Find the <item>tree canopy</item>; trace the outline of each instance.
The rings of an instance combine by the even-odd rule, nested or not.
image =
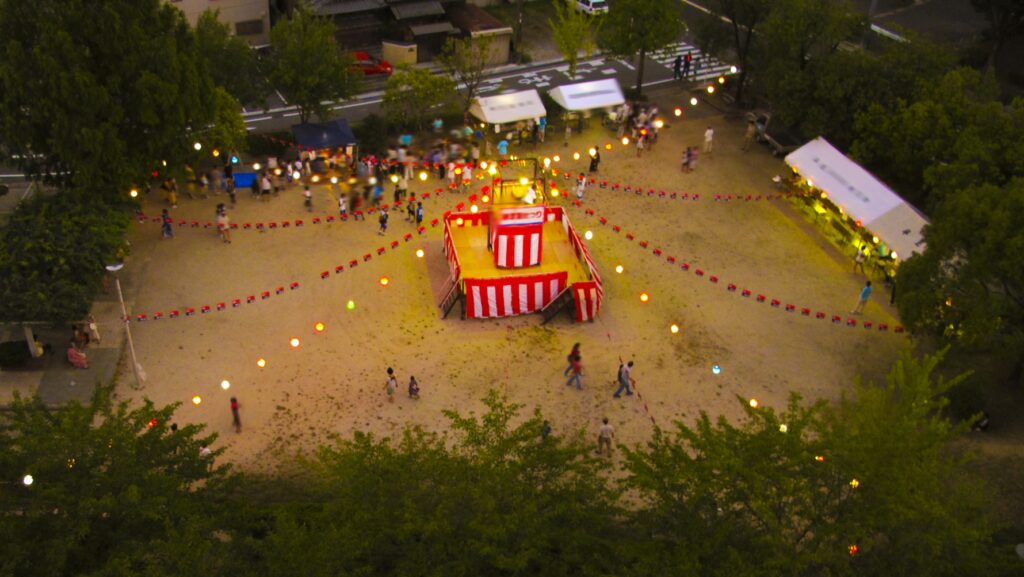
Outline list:
[[[672,0],[619,0],[604,18],[598,37],[598,45],[611,56],[624,59],[637,59],[637,73],[635,89],[638,94],[642,91],[642,86],[646,56],[663,49],[678,40],[680,35],[687,27],[680,18],[677,6]]]
[[[477,95],[490,56],[493,37],[489,36],[459,39],[449,38],[437,60],[448,75],[456,82],[457,88],[462,91],[461,106],[463,113],[467,113]]]
[[[195,27],[195,35],[199,53],[206,59],[214,83],[223,88],[244,105],[263,105],[270,91],[266,75],[254,50],[242,39],[232,34],[229,25],[219,20],[220,11],[216,9],[207,9],[199,17]]]
[[[341,52],[335,39],[335,25],[331,20],[314,15],[306,3],[301,3],[293,10],[290,18],[277,23],[271,31],[271,52],[270,79],[274,86],[281,90],[289,102],[299,108],[301,122],[307,122],[312,115],[322,120],[327,120],[331,109],[323,103],[351,98],[357,93],[361,84],[359,72],[353,69],[353,58]]]
[[[216,88],[180,9],[160,0],[99,0],[94,2],[47,0],[29,3],[12,0],[0,0],[0,85],[0,138],[21,169],[32,177],[45,179],[63,186],[87,186],[93,193],[110,197],[124,194],[131,183],[138,182],[165,159],[173,166],[187,156],[194,138],[211,145],[225,147],[225,143],[208,141],[204,128],[239,112],[237,102],[223,97]]]
[[[718,33],[715,29],[719,15],[728,20],[732,39],[732,45],[739,65],[739,76],[735,83],[735,99],[742,102],[743,96],[755,50],[756,31],[768,18],[774,3],[770,0],[712,0],[706,4],[710,12],[703,17],[708,21],[697,28],[706,38],[697,39],[703,44],[718,45]]]
[[[548,19],[548,24],[559,51],[568,63],[568,71],[570,78],[575,76],[581,50],[588,58],[596,48],[595,37],[599,32],[603,20],[599,16],[595,18],[579,10],[575,10],[574,0],[552,0],[555,14],[555,19]]]
[[[423,128],[425,123],[430,117],[444,114],[454,106],[455,83],[449,76],[435,74],[427,69],[402,66],[388,79],[382,102],[382,110],[392,122],[419,130]]]

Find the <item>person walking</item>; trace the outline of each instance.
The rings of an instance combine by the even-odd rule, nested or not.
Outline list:
[[[412,399],[419,400],[420,396],[420,388],[417,381],[414,376],[410,376],[410,380],[408,386],[408,396]]]
[[[232,415],[233,425],[236,433],[241,433],[241,423],[239,411],[239,403],[236,397],[230,397],[230,407]]]
[[[741,149],[745,151],[749,150],[750,146],[754,140],[756,133],[756,124],[752,121],[748,121],[747,127],[745,132],[744,137],[743,143]]]
[[[604,417],[598,432],[598,449],[597,451],[599,455],[605,454],[610,457],[612,448],[612,440],[614,436],[614,428],[609,423],[609,419]]]
[[[643,151],[646,137],[643,133],[637,135],[635,140],[636,146],[636,154],[637,158],[641,157]]]
[[[589,172],[592,173],[598,172],[599,165],[601,160],[600,153],[600,148],[596,144],[593,148],[595,152],[591,157],[589,169]]]
[[[618,387],[613,396],[615,398],[620,398],[623,390],[627,396],[632,396],[633,393],[630,387],[632,381],[631,374],[633,365],[633,361],[630,361],[624,365],[620,365],[617,378],[618,382]]]
[[[545,442],[552,432],[552,428],[550,423],[548,420],[544,420],[542,425],[541,432],[541,440]]]
[[[584,197],[585,190],[587,185],[587,179],[583,173],[579,173],[575,193],[576,197],[578,201],[582,201]]]
[[[394,403],[394,396],[397,389],[397,379],[395,376],[393,368],[389,367],[387,370],[388,377],[386,382],[385,389],[389,403]]]
[[[713,145],[714,131],[712,127],[708,126],[704,134],[704,147],[703,149],[704,153],[711,153],[713,150]]]
[[[236,189],[235,182],[233,176],[226,177],[225,186],[226,191],[229,196],[230,201],[233,208],[236,206]]]
[[[573,346],[571,351],[567,357],[567,367],[563,373],[563,376],[568,376],[569,372],[572,370],[573,360],[580,355],[580,348],[581,344],[577,342]]]
[[[162,239],[170,239],[174,237],[173,226],[173,222],[166,208],[162,209],[161,218],[161,227]]]
[[[218,234],[222,239],[224,243],[231,243],[230,232],[230,220],[222,203],[220,204],[217,211],[216,222]]]
[[[680,80],[682,77],[682,62],[683,60],[682,55],[677,55],[674,61],[673,68],[673,80]]]
[[[873,290],[872,283],[869,279],[860,293],[858,302],[854,309],[851,312],[851,314],[862,314]]]
[[[863,275],[865,273],[864,264],[867,259],[868,255],[868,248],[866,244],[861,246],[854,258],[853,273],[857,273],[858,268]]]
[[[378,234],[382,236],[386,234],[387,230],[389,216],[387,209],[383,209],[380,211],[379,222],[379,229]]]
[[[303,193],[304,199],[304,205],[308,212],[312,212],[313,209],[312,204],[312,193],[309,185],[305,185]]]
[[[577,390],[582,390],[581,376],[583,374],[581,362],[581,357],[578,355],[573,358],[571,366],[571,374],[565,385],[570,387],[575,382]]]
[[[691,67],[692,59],[691,51],[687,51],[684,57],[683,62],[683,69],[682,76],[685,80],[689,75]]]
[[[343,192],[342,194],[339,195],[338,202],[339,215],[342,220],[347,220],[348,207],[347,206],[347,200]]]
[[[407,203],[406,208],[407,215],[404,221],[408,222],[415,223],[416,205],[415,193],[412,193]]]
[[[417,202],[416,213],[416,222],[417,226],[421,226],[424,218],[424,215],[422,202]]]

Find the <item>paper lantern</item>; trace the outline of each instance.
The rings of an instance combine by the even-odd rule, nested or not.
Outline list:
[[[552,158],[555,163],[560,162],[561,159],[559,155],[554,155]]]
[[[641,293],[640,296],[640,301],[644,303],[648,302],[649,300],[649,295],[646,293]]]
[[[346,309],[350,311],[355,309],[355,303],[353,300],[349,300],[346,304]]]
[[[154,428],[158,423],[157,419],[153,418],[154,419],[150,419],[147,423],[148,428]]]
[[[258,171],[262,168],[261,167],[260,163],[254,163],[252,166],[253,170]]]
[[[198,395],[194,395],[191,400],[193,404],[199,406],[202,402],[202,397]]]
[[[720,84],[724,84],[725,82],[725,78],[724,76],[720,76],[718,79],[718,83]]]
[[[470,212],[474,214],[478,213],[479,209],[477,205],[473,204],[470,208]]]
[[[416,257],[419,258],[423,258],[425,253],[424,253],[423,249],[418,249],[415,253]]]
[[[679,332],[679,326],[676,324],[671,324],[670,329],[671,333],[676,334]]]
[[[317,333],[322,333],[325,329],[326,328],[324,323],[322,322],[316,322],[314,326],[314,331]]]
[[[682,110],[680,107],[676,107],[674,110],[674,114],[676,117],[680,117],[682,114]]]
[[[457,226],[461,226],[460,227],[464,225],[464,220],[460,217],[458,218],[457,218],[455,222]]]
[[[854,489],[858,488],[860,483],[859,482],[856,478],[853,478],[849,483],[850,487]]]
[[[696,97],[692,97],[690,100],[690,104],[695,107],[698,103],[698,101]]]
[[[622,145],[628,145],[630,141],[628,137],[624,136],[621,140]]]
[[[712,373],[716,375],[721,373],[721,367],[717,364],[713,364],[711,368],[712,372]]]
[[[381,286],[387,286],[390,282],[388,277],[384,276],[380,277],[379,282]]]
[[[301,343],[299,338],[294,337],[290,339],[289,343],[291,347],[295,348],[299,347]]]
[[[757,408],[759,404],[759,402],[755,399],[753,398],[749,400],[749,406],[753,408]]]
[[[258,367],[263,368],[265,367],[267,363],[265,359],[263,358],[259,358],[256,363]]]
[[[213,157],[219,157],[220,153],[220,151],[216,148],[212,150],[212,153]]]
[[[624,267],[621,265],[617,265],[615,268],[615,272],[619,274],[620,274],[624,271]]]
[[[132,198],[136,198],[138,195],[139,194],[137,189],[133,188],[132,188],[129,193],[130,197]]]
[[[713,85],[709,85],[707,88],[708,95],[709,94],[713,94],[715,90],[715,88]]]
[[[788,431],[788,428],[786,424],[780,424],[779,428],[780,432],[785,433]]]
[[[28,474],[23,477],[22,482],[25,486],[30,486],[34,483],[34,479],[32,475]]]
[[[592,231],[587,230],[584,235],[584,236],[586,240],[590,240],[593,238],[593,234]]]
[[[193,148],[197,151],[201,150],[202,148],[202,144],[199,142],[195,142],[193,146]]]
[[[221,387],[223,390],[227,390],[230,388],[231,384],[228,380],[223,380],[221,383]]]

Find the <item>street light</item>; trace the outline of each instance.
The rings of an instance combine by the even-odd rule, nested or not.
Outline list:
[[[130,318],[128,315],[118,275],[117,274],[123,267],[124,263],[108,264],[105,268],[114,275],[118,296],[122,311],[122,318],[125,326],[129,348],[130,357],[136,386],[140,387],[141,383],[145,381],[145,374],[137,360],[130,328]]]

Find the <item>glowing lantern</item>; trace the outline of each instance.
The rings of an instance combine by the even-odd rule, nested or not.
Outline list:
[[[492,176],[496,175],[497,171],[496,167],[492,164],[488,169],[488,174]]]
[[[133,188],[133,189],[130,190],[130,197],[135,198],[139,195],[138,190]]]
[[[612,143],[606,143],[604,147],[605,149],[610,151],[613,147]]]
[[[890,254],[891,259],[895,260],[899,257],[898,256],[896,251],[892,251]]]
[[[676,107],[674,110],[674,114],[676,117],[680,117],[681,116],[683,111],[682,110],[680,107]]]
[[[212,155],[215,157],[219,157],[220,153],[221,152],[217,149],[213,149],[212,151]]]
[[[280,168],[276,168],[275,170],[274,168],[274,173],[276,176],[280,176],[282,173],[282,172]]]
[[[654,123],[655,128],[660,129],[664,128],[664,123],[661,119],[657,119]]]
[[[749,400],[749,406],[753,408],[757,408],[759,404],[758,400],[753,398]]]
[[[785,433],[788,431],[788,428],[786,424],[780,424],[779,429],[780,432]]]
[[[859,548],[856,544],[852,544],[847,547],[848,551],[851,556],[856,555],[859,550]]]
[[[301,177],[301,173],[297,171],[296,171],[292,173],[292,178],[295,180],[299,180]]]
[[[290,339],[289,344],[294,348],[295,348],[299,347],[301,343],[299,338],[295,337],[294,337]]]
[[[624,271],[624,267],[621,265],[617,265],[615,268],[615,272],[619,274],[620,274]]]
[[[881,241],[880,240],[877,236],[873,236],[872,238],[872,242],[875,244],[877,244]]]
[[[421,171],[418,176],[421,181],[426,181],[428,177],[428,176],[427,172],[423,171]]]
[[[197,151],[201,150],[202,148],[202,144],[198,141],[194,143],[193,148]]]
[[[679,332],[679,326],[676,324],[671,324],[670,329],[671,333],[676,334]]]
[[[23,477],[22,481],[25,486],[30,486],[34,483],[34,479],[32,475],[28,474]]]
[[[481,161],[478,166],[482,169],[487,169],[488,165],[489,164],[485,161]]]
[[[228,380],[223,380],[221,383],[221,387],[223,390],[227,390],[230,388],[231,384]]]
[[[346,304],[346,309],[350,311],[355,309],[355,303],[353,300],[349,300]]]
[[[547,168],[549,167],[551,163],[551,159],[547,157],[546,156],[543,160],[544,167]]]
[[[641,293],[640,297],[640,301],[644,303],[648,303],[650,296],[646,293]]]
[[[202,397],[198,395],[194,395],[191,400],[194,405],[200,405],[202,402]]]
[[[858,488],[860,484],[858,480],[854,478],[849,483],[850,487],[854,489]]]
[[[458,218],[457,218],[455,222],[457,226],[461,226],[460,227],[464,225],[464,220],[460,217]]]
[[[553,197],[557,197],[561,194],[560,193],[557,188],[552,188],[551,190],[551,194]]]
[[[630,141],[628,137],[624,136],[621,140],[622,145],[628,145]]]
[[[590,240],[593,238],[593,234],[591,230],[590,232],[589,230],[585,232],[584,236],[586,240]]]
[[[162,166],[166,167],[167,166],[167,162],[166,160],[162,160],[162,162],[161,160]]]
[[[823,462],[826,460],[824,456],[818,455],[817,454],[814,458],[816,462]]]
[[[725,79],[724,76],[720,76],[718,79],[718,83],[720,84],[724,84],[725,83]]]
[[[592,157],[596,156],[597,152],[596,148],[592,147],[589,149],[588,150],[588,154]]]
[[[147,426],[150,428],[154,428],[158,423],[157,419],[153,418],[148,421]]]
[[[254,163],[252,166],[255,171],[259,171],[261,168],[261,167],[260,163]]]
[[[713,85],[709,85],[706,90],[707,90],[708,94],[713,94],[715,90],[715,88]]]
[[[322,322],[316,322],[314,326],[314,331],[317,333],[322,333],[325,329],[326,328],[324,323]]]
[[[573,154],[573,158],[574,160],[578,160],[580,159],[580,155],[579,152],[574,152]]]
[[[711,368],[712,372],[712,373],[716,375],[721,373],[721,367],[717,364],[713,364]]]
[[[320,179],[321,178],[317,175],[313,175],[311,180],[312,180],[313,183],[318,183]]]
[[[256,363],[259,368],[264,368],[267,364],[265,359],[263,358],[259,358]]]
[[[336,176],[332,176],[330,180],[331,184],[333,185],[338,183],[338,179]]]
[[[557,163],[558,161],[559,163],[561,159],[559,155],[555,155],[554,157],[553,155],[553,161]]]
[[[375,177],[371,177],[367,180],[370,185],[374,185],[377,184],[377,178]]]
[[[456,175],[461,175],[463,172],[462,168],[456,168],[454,172],[455,172]]]
[[[477,205],[476,204],[472,204],[470,208],[470,212],[474,214],[478,213],[479,209]]]
[[[690,100],[690,104],[695,107],[698,103],[698,101],[696,97],[692,97]]]
[[[520,182],[521,185],[525,185],[528,183],[528,179],[526,177],[522,177],[519,182]]]
[[[484,194],[481,197],[481,202],[486,203],[487,203],[490,201],[490,197],[488,195]]]
[[[424,253],[423,249],[418,249],[415,253],[416,257],[419,258],[423,258],[425,253]]]
[[[384,276],[379,279],[379,282],[381,286],[387,286],[390,282],[388,277]]]
[[[809,188],[813,188],[814,187],[813,180],[811,179],[807,179],[806,183]]]
[[[737,71],[737,67],[734,65],[730,67],[730,73],[731,73],[735,74]]]

